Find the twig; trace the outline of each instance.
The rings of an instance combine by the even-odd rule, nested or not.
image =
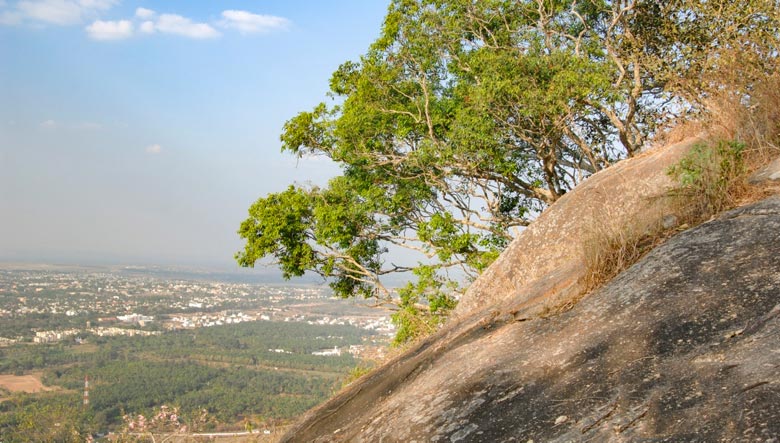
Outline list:
[[[636,417],[626,424],[618,428],[617,433],[621,433],[630,427],[647,414],[648,410],[649,409],[645,409],[643,412],[636,416]]]
[[[589,425],[582,428],[581,431],[582,434],[586,433],[611,415],[613,414],[616,409],[618,404],[616,399],[611,405],[607,412],[593,422]]]
[[[740,391],[743,392],[743,393],[747,391],[763,385],[771,383],[768,381],[762,381],[760,382],[754,383],[750,385],[747,386]]]

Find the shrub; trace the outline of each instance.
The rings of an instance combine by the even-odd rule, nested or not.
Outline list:
[[[582,293],[574,299],[551,309],[552,313],[562,312],[568,309],[584,296],[608,282],[678,231],[698,224],[721,212],[733,208],[746,191],[745,179],[748,169],[745,165],[744,153],[745,145],[737,142],[720,141],[714,144],[701,143],[694,146],[682,160],[667,171],[677,185],[667,195],[671,200],[666,207],[675,220],[671,224],[660,221],[643,224],[638,220],[623,226],[614,226],[594,223],[593,232],[583,241],[583,255],[586,271],[580,282],[582,286]]]
[[[688,154],[680,162],[669,169],[668,173],[678,184],[670,193],[674,200],[674,204],[686,223],[694,225],[706,220],[716,214],[735,206],[740,196],[745,190],[745,179],[746,169],[743,155],[745,144],[733,141],[719,141],[714,145],[701,143],[694,146]]]
[[[347,386],[351,384],[365,375],[371,372],[374,367],[365,363],[361,363],[349,370],[349,371],[342,383],[342,388]]]

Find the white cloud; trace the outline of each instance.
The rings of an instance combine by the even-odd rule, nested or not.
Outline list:
[[[103,129],[102,125],[96,122],[91,121],[71,122],[55,121],[57,120],[49,119],[39,123],[39,127],[45,130],[54,130],[61,131],[59,130],[74,131],[95,131]]]
[[[94,16],[99,12],[107,10],[117,3],[117,0],[23,0],[18,2],[16,6],[18,14],[25,18],[58,25],[69,25],[78,24],[82,22],[87,18]]]
[[[196,39],[203,39],[219,37],[220,33],[207,23],[193,23],[190,19],[174,14],[161,14],[158,19],[155,25],[155,29],[159,32],[173,34]]]
[[[265,33],[287,29],[291,23],[287,18],[277,16],[253,13],[241,10],[226,10],[222,11],[220,20],[209,23],[193,21],[193,19],[176,14],[159,14],[155,11],[144,7],[137,7],[132,17],[116,20],[104,20],[98,19],[101,13],[118,4],[120,0],[19,0],[14,4],[4,0],[0,0],[0,25],[18,25],[29,21],[60,25],[76,25],[89,21],[93,22],[84,28],[89,37],[96,40],[118,40],[132,37],[136,32],[144,34],[165,33],[196,39],[208,39],[220,37],[221,33],[215,27],[236,30],[242,34]]]
[[[135,12],[135,16],[142,19],[148,19],[152,17],[156,14],[155,11],[146,8],[140,7],[138,8],[137,8]]]
[[[97,40],[118,40],[128,38],[133,35],[133,25],[129,20],[109,21],[105,21],[97,20],[85,28],[90,38]]]
[[[155,32],[155,24],[151,21],[145,21],[139,26],[140,32],[150,34]]]
[[[285,30],[291,22],[286,18],[270,15],[254,14],[246,11],[238,10],[226,10],[222,12],[223,19],[219,23],[222,27],[235,29],[242,33],[265,33],[277,30]]]
[[[78,0],[77,2],[81,7],[88,8],[98,10],[105,10],[109,9],[113,6],[118,3],[118,0]]]
[[[153,144],[146,147],[145,150],[146,153],[154,155],[161,153],[162,149],[162,147],[158,144]]]
[[[90,121],[84,121],[73,125],[73,129],[85,131],[93,131],[100,130],[102,129],[102,125],[98,123]]]
[[[82,16],[82,11],[77,3],[63,0],[45,0],[41,1],[20,1],[17,6],[24,16],[37,20],[55,24],[64,25],[80,23]]]
[[[16,25],[22,22],[24,16],[20,12],[16,11],[2,11],[0,14],[0,25]]]

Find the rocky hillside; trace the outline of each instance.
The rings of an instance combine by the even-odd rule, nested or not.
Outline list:
[[[572,309],[550,315],[550,308],[575,299],[582,293],[583,244],[594,228],[610,230],[633,222],[648,226],[668,218],[663,196],[670,184],[664,172],[688,150],[690,141],[629,160],[596,175],[552,206],[506,250],[500,259],[473,285],[459,307],[456,319],[439,333],[390,362],[308,414],[292,428],[283,441],[401,441],[406,442],[451,441],[775,441],[780,434],[780,195],[728,212],[696,228],[679,233],[605,286],[573,304]]]

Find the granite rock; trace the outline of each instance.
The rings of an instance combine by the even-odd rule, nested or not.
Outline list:
[[[586,297],[567,312],[547,318],[530,315],[530,306],[510,315],[499,309],[474,310],[313,410],[292,427],[282,441],[311,442],[342,441],[369,442],[435,442],[702,441],[775,441],[780,434],[780,197],[774,196],[752,205],[736,209],[698,227],[678,234],[599,290]]]

